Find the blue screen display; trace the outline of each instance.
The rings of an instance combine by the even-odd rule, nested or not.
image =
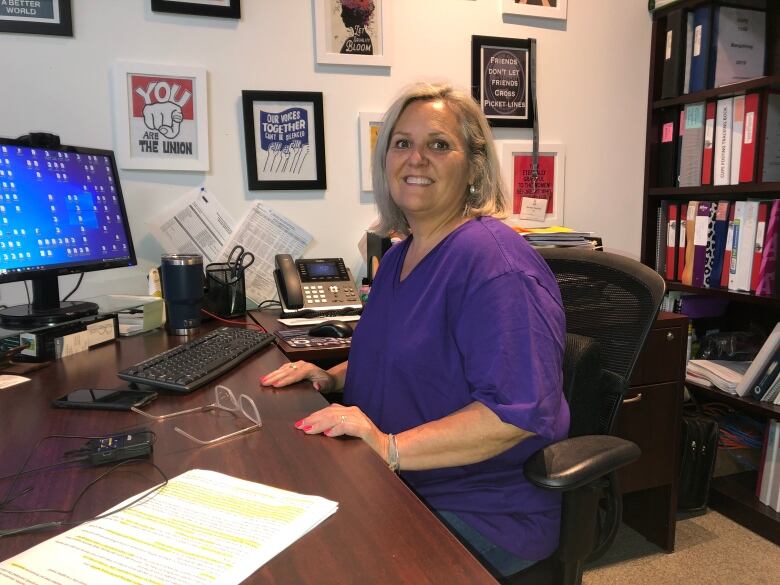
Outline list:
[[[132,245],[125,227],[121,197],[111,159],[107,155],[0,144],[0,275],[81,266],[91,269],[105,262],[132,261]]]
[[[312,277],[338,277],[338,270],[336,264],[331,262],[325,262],[319,263],[308,263],[307,266],[309,273]]]

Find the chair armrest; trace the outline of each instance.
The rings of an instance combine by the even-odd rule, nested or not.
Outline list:
[[[640,457],[641,451],[636,444],[618,437],[607,435],[588,435],[562,440],[538,451],[525,462],[524,469],[526,478],[537,487],[558,491],[568,491],[578,488],[609,474]]]

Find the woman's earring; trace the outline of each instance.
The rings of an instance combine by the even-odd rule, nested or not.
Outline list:
[[[475,185],[473,184],[472,183],[469,187],[469,192],[471,195],[475,195],[477,193],[477,189]]]

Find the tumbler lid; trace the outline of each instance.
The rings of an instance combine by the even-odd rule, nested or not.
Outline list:
[[[165,254],[161,256],[162,264],[175,265],[203,265],[203,259],[200,254]]]

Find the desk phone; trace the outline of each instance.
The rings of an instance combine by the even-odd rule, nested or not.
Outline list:
[[[341,258],[293,259],[289,254],[275,255],[275,264],[274,277],[278,291],[283,315],[293,314],[302,310],[310,310],[324,312],[351,309],[360,310],[362,306],[351,272]]]

